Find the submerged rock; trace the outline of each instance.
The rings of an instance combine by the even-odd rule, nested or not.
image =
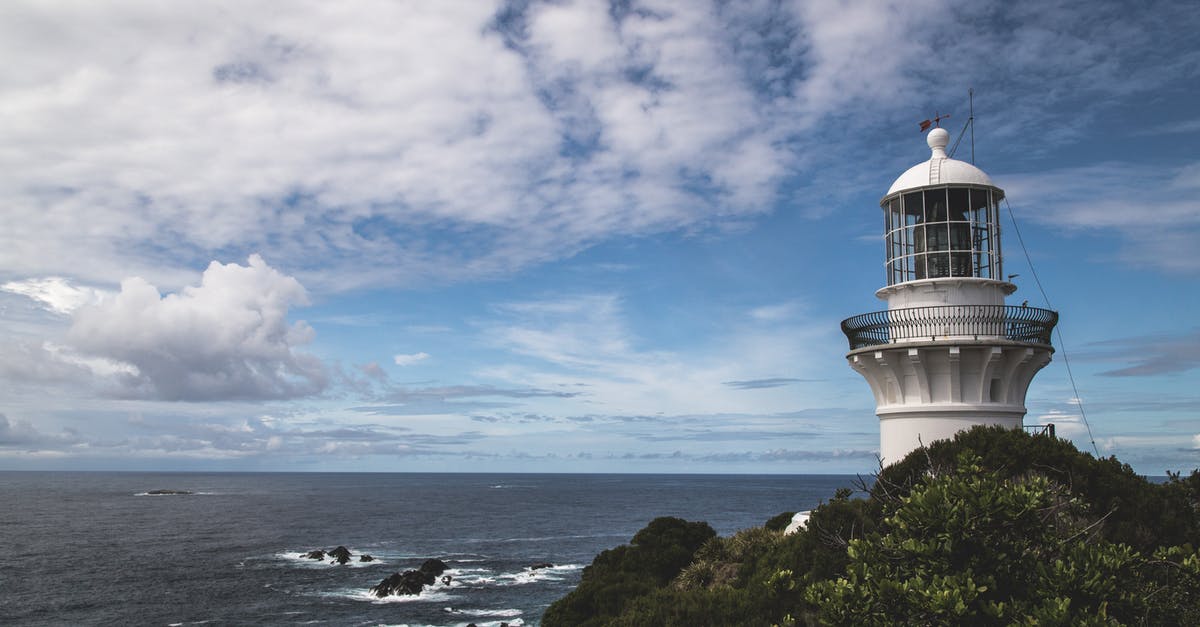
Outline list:
[[[186,490],[164,489],[149,490],[146,494],[151,495],[191,495],[195,493]]]
[[[547,562],[543,562],[539,563],[536,563],[529,566],[529,570],[535,570],[547,568],[552,568],[555,566],[551,563]]]
[[[370,562],[375,561],[376,558],[368,554],[361,554],[359,560],[361,562]]]
[[[307,553],[300,555],[303,557],[308,559],[319,560],[324,560],[326,556],[326,552],[323,550],[314,550]]]

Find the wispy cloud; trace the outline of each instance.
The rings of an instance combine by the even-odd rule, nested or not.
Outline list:
[[[1102,372],[1101,376],[1124,377],[1150,376],[1184,372],[1200,367],[1200,330],[1193,329],[1174,335],[1139,336],[1091,343],[1088,358],[1094,360],[1132,362],[1132,365]]]
[[[394,363],[399,366],[407,366],[415,364],[427,359],[431,356],[424,352],[417,352],[419,353],[407,354],[398,354],[393,357]]]
[[[780,387],[803,381],[802,379],[788,378],[768,378],[761,379],[738,381],[727,381],[722,384],[736,389],[743,390],[762,389]]]
[[[1101,230],[1115,232],[1122,240],[1121,257],[1139,266],[1184,273],[1200,271],[1200,250],[1193,243],[1200,240],[1200,207],[1194,200],[1200,185],[1200,162],[1169,168],[1144,164],[1110,162],[1101,164],[1056,170],[1034,174],[1004,176],[1006,190],[1014,205],[1014,212],[1018,220],[1030,220],[1083,232]]]
[[[61,277],[46,277],[7,282],[0,286],[0,290],[29,297],[43,306],[48,310],[60,314],[68,315],[85,305],[98,303],[111,294],[93,288],[73,285],[68,279]]]

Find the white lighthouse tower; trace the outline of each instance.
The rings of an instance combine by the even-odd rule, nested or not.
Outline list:
[[[1005,305],[1005,298],[1017,289],[1003,274],[998,209],[1004,193],[979,167],[947,157],[948,132],[935,127],[926,138],[932,154],[929,160],[911,167],[894,182],[882,200],[887,283],[875,296],[887,302],[887,309],[848,318],[841,326],[849,341],[848,363],[867,379],[875,398],[880,425],[882,464],[893,464],[915,449],[977,425],[998,425],[1015,429],[1022,427],[1026,391],[1034,375],[1052,359],[1051,332],[1059,317],[1053,310]]]

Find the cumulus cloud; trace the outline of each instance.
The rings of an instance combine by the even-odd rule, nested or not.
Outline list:
[[[123,395],[184,401],[288,398],[319,393],[327,384],[326,372],[319,360],[296,349],[312,339],[314,332],[305,322],[288,323],[287,314],[291,306],[308,304],[306,292],[299,282],[268,266],[261,257],[252,254],[246,266],[214,262],[206,269],[199,285],[165,296],[142,278],[123,280],[120,293],[108,300],[77,310],[67,337],[71,347],[81,355],[127,365],[128,371],[116,377]]]

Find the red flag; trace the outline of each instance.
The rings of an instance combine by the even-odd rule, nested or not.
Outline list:
[[[923,132],[929,129],[932,125],[932,121],[928,119],[920,122],[920,131]]]

